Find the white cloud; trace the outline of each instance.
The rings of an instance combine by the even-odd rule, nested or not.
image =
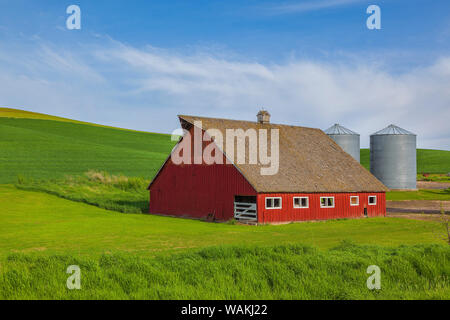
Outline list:
[[[266,11],[272,14],[281,14],[298,13],[302,13],[312,11],[337,7],[348,5],[360,2],[363,2],[360,0],[318,0],[314,1],[307,1],[284,4],[276,6],[266,8]]]
[[[398,73],[391,72],[379,65],[367,64],[363,59],[345,63],[319,62],[299,59],[276,64],[265,64],[243,59],[226,59],[203,53],[185,55],[151,47],[140,49],[115,42],[107,42],[101,47],[80,49],[78,53],[39,46],[32,52],[26,55],[0,49],[0,104],[113,125],[149,131],[170,132],[177,127],[176,114],[188,114],[254,120],[259,107],[265,107],[271,112],[273,121],[287,124],[317,127],[324,129],[338,122],[361,134],[363,147],[368,145],[368,135],[392,123],[417,133],[420,147],[450,149],[450,89],[450,57],[443,57],[428,67],[412,68],[408,72]]]

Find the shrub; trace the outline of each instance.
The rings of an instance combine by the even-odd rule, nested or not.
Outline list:
[[[149,181],[141,177],[127,177],[123,175],[111,175],[105,172],[90,170],[82,176],[67,176],[63,179],[55,180],[32,181],[32,180],[18,177],[17,187],[23,189],[45,192],[66,199],[85,203],[106,209],[126,213],[144,213],[148,212],[148,206],[149,196],[146,189],[148,185]]]

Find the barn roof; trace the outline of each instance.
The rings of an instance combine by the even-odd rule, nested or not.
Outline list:
[[[257,192],[265,192],[269,193],[284,192],[383,192],[388,190],[384,185],[339,146],[320,129],[276,124],[262,124],[254,122],[180,115],[180,121],[184,129],[194,125],[194,121],[201,121],[203,130],[219,129],[225,138],[225,129],[279,129],[279,169],[276,175],[261,175],[260,168],[266,166],[259,164],[248,164],[248,154],[245,164],[233,163]],[[267,133],[269,141],[270,141],[270,132]],[[224,137],[224,152],[226,148]],[[270,142],[268,142],[268,148],[270,151]]]

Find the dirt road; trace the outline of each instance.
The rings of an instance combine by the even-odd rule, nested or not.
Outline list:
[[[402,218],[427,221],[432,221],[441,222],[442,218],[440,214],[434,214],[404,213],[388,213],[387,216],[388,217]]]
[[[441,209],[441,203],[443,208],[446,213],[450,213],[450,201],[445,201],[423,200],[407,200],[403,201],[387,201],[386,205],[387,209],[387,212],[392,213],[396,213],[394,212],[400,213],[404,212],[411,213],[440,213]]]
[[[441,182],[423,181],[417,181],[417,188],[420,189],[445,189],[450,188],[450,182]]]

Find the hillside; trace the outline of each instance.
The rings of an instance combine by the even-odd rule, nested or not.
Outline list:
[[[0,117],[0,183],[10,183],[16,181],[18,175],[38,179],[61,178],[67,175],[77,175],[82,174],[91,169],[102,170],[117,174],[121,173],[130,176],[138,176],[150,179],[154,175],[168,155],[173,145],[169,135],[132,131],[70,121],[39,114],[7,111],[2,108],[0,115],[12,115],[16,117]],[[18,117],[20,116],[33,116],[33,119]]]
[[[450,151],[439,150],[421,149],[417,149],[417,173],[450,173]],[[370,170],[370,149],[361,149],[361,163],[366,169]]]
[[[228,223],[215,223],[153,215],[118,213],[148,212],[148,193],[145,188],[173,147],[169,135],[149,133],[106,127],[43,115],[2,109],[0,117],[0,299],[260,299],[449,299],[448,262],[450,253],[442,226],[439,222],[392,218],[357,219],[270,225],[258,227]],[[375,292],[366,289],[367,265],[376,264],[383,270],[383,290]],[[79,265],[82,269],[82,290],[66,290],[68,265]],[[427,164],[434,162],[445,168],[445,152],[425,150]]]
[[[80,121],[78,121],[60,117],[39,113],[22,110],[10,108],[0,108],[0,117],[3,118],[22,118],[31,119],[52,120],[77,123],[83,123]]]
[[[104,128],[108,128],[136,132],[136,130],[125,129],[114,127],[93,123],[80,121],[51,115],[23,110],[16,109],[10,108],[0,108],[0,118],[28,119],[49,120],[74,123],[100,127]]]
[[[170,152],[174,144],[170,139],[170,135],[142,132],[110,127],[94,124],[37,113],[7,108],[0,108],[0,183],[8,183],[15,182],[18,176],[40,179],[62,178],[68,175],[79,175],[91,170],[106,171],[112,174],[123,174],[129,176],[136,176],[148,179],[152,178]],[[418,172],[437,173],[445,173],[450,172],[450,151],[428,150],[418,149]],[[361,163],[369,170],[369,149],[361,149]]]

